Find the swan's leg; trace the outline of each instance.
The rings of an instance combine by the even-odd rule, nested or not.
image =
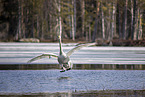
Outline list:
[[[62,71],[59,72],[65,72],[66,70],[66,69],[63,65],[62,63],[61,65]]]
[[[71,70],[70,64],[68,62],[67,71],[70,70]]]
[[[67,70],[71,70],[73,66],[73,63],[70,61],[68,62],[68,66]]]

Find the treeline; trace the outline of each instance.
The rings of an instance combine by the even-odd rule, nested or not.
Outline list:
[[[18,40],[24,38],[37,38],[41,40],[57,40],[58,33],[62,32],[62,37],[66,39],[72,39],[73,41],[77,39],[81,39],[85,41],[94,41],[97,39],[106,40],[110,41],[114,39],[127,40],[143,40],[145,36],[145,0],[0,0],[0,41],[9,41]]]

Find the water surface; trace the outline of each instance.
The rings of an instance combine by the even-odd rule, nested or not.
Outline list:
[[[48,93],[63,92],[67,92],[72,91],[70,92],[79,91],[99,90],[144,90],[145,88],[145,71],[143,70],[72,70],[67,72],[61,73],[60,74],[59,70],[1,70],[0,73],[0,94],[19,93]]]
[[[59,54],[59,47],[58,43],[0,43],[0,96],[5,97],[22,96],[45,97],[49,96],[56,97],[62,97],[66,96],[71,97],[79,97],[81,96],[86,97],[91,96],[89,97],[100,96],[117,96],[115,97],[136,96],[143,97],[145,94],[145,47],[99,47],[95,46],[91,47],[86,47],[76,52],[70,57],[74,65],[73,70],[62,73],[59,72],[60,70],[57,59],[53,58],[50,59],[46,58],[36,61],[30,64],[27,64],[27,61],[34,57],[44,53],[52,53]],[[63,44],[63,51],[67,52],[76,46],[76,43],[71,43],[67,44]]]

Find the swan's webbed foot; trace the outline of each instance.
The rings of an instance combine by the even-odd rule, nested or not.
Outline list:
[[[62,71],[59,72],[65,72],[66,70],[66,68],[64,67],[62,67]]]
[[[67,71],[72,69],[70,68],[68,68]]]
[[[65,72],[65,70],[61,70],[63,71],[59,71],[61,72]]]

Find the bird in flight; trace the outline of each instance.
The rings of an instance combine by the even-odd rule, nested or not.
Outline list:
[[[73,64],[70,59],[69,56],[70,58],[70,54],[71,56],[73,52],[82,48],[83,47],[91,46],[92,45],[96,45],[96,43],[89,43],[82,45],[80,45],[70,50],[69,52],[65,53],[63,52],[61,39],[61,35],[59,35],[59,46],[60,48],[59,55],[53,54],[43,54],[32,59],[27,62],[30,63],[33,61],[40,60],[38,59],[47,58],[45,57],[49,58],[53,57],[57,58],[57,59],[62,70],[59,72],[64,72],[72,69],[73,65]]]

